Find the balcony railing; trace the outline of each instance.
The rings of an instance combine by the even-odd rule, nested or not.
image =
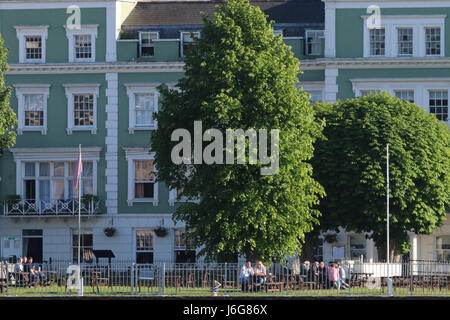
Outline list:
[[[48,201],[40,200],[24,200],[9,202],[5,200],[3,214],[6,216],[54,216],[71,216],[78,215],[80,209],[81,215],[93,215],[98,213],[99,205],[99,201],[92,199],[88,201],[81,201],[81,207],[79,208],[79,203],[78,199],[68,199],[64,200],[52,200]]]

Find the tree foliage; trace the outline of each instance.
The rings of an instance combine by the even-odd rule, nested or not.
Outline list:
[[[0,151],[6,148],[10,148],[15,143],[16,135],[15,131],[13,130],[17,122],[15,113],[11,108],[9,103],[9,99],[12,89],[6,86],[4,78],[5,73],[9,70],[7,62],[7,48],[4,47],[4,42],[0,34]]]
[[[350,231],[371,233],[379,250],[386,248],[386,146],[390,145],[390,237],[397,254],[409,252],[408,231],[420,234],[429,234],[443,223],[450,201],[450,135],[447,125],[439,122],[433,114],[429,114],[415,104],[395,98],[385,93],[330,104],[316,104],[317,116],[326,120],[324,132],[326,140],[317,141],[313,160],[314,176],[324,187],[327,195],[320,203],[321,219],[321,230],[336,229],[340,226]],[[385,258],[385,251],[381,250],[381,257]]]
[[[171,188],[183,189],[183,195],[192,198],[199,197],[199,203],[189,202],[177,207],[174,217],[175,221],[184,221],[193,231],[192,236],[197,246],[203,246],[201,253],[210,259],[237,254],[244,254],[249,258],[271,259],[295,253],[299,248],[305,233],[311,231],[320,213],[314,208],[324,190],[312,177],[312,169],[308,161],[313,156],[313,143],[320,134],[322,127],[315,119],[313,110],[307,93],[295,88],[298,78],[300,63],[280,37],[274,37],[273,30],[264,13],[257,7],[251,6],[247,0],[230,0],[225,5],[217,7],[214,22],[203,15],[204,26],[201,38],[196,40],[196,48],[189,51],[185,61],[185,74],[178,84],[179,90],[170,90],[161,86],[160,110],[155,116],[158,122],[158,131],[152,134],[152,150],[156,152],[157,179],[164,182]],[[247,152],[245,164],[190,164],[175,165],[171,160],[171,150],[178,142],[171,142],[171,133],[178,128],[186,128],[193,135],[193,124],[197,119],[202,121],[203,129],[216,128],[225,134],[226,129],[280,129],[279,145],[280,153],[278,174],[262,176],[260,172],[261,163],[249,165]]]

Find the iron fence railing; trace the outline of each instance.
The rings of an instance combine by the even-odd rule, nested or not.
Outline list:
[[[81,265],[80,277],[83,282],[83,295],[124,295],[203,296],[207,295],[230,296],[260,296],[264,295],[285,296],[378,296],[388,295],[388,271],[392,284],[392,295],[397,296],[450,296],[450,262],[428,262],[414,261],[390,264],[388,269],[387,263],[364,263],[348,261],[341,264],[341,271],[333,271],[330,266],[322,266],[287,263],[274,263],[266,264],[266,276],[253,275],[246,278],[241,275],[243,264],[229,263],[211,263],[179,264],[163,262],[156,262],[152,264],[139,264],[129,261],[114,261],[110,263],[104,262]],[[1,296],[18,296],[77,295],[76,275],[73,271],[73,263],[69,261],[54,261],[50,263],[26,265],[21,269],[13,263],[0,262],[0,280]]]

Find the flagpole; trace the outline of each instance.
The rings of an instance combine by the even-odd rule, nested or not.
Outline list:
[[[392,282],[390,278],[390,274],[389,270],[390,266],[390,253],[389,232],[390,217],[389,212],[389,177],[390,179],[389,172],[389,144],[387,144],[386,150],[387,162],[386,160],[387,186],[387,209],[386,207],[387,213],[387,246],[386,250],[387,258],[387,270],[388,292],[388,296],[392,296]]]
[[[79,173],[77,178],[78,180],[78,265],[79,269],[78,276],[78,295],[82,296],[81,271],[81,266],[80,262],[81,248],[80,250],[81,242],[81,189],[80,182],[81,176]],[[79,144],[79,155],[81,155],[81,144]]]

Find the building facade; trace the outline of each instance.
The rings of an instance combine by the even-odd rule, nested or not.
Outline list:
[[[82,196],[82,258],[86,263],[93,260],[92,250],[112,250],[117,258],[145,262],[159,261],[192,262],[195,254],[183,240],[184,225],[172,223],[172,214],[183,199],[178,199],[178,193],[155,181],[150,135],[158,127],[151,114],[158,111],[158,84],[174,86],[183,74],[183,55],[192,43],[191,33],[201,37],[202,24],[200,10],[212,16],[216,3],[208,1],[134,1],[130,0],[78,1],[0,1],[0,32],[9,50],[6,83],[14,88],[10,103],[18,115],[17,144],[0,157],[0,197],[4,203],[0,225],[1,257],[28,255],[41,262],[51,259],[77,260],[77,213],[78,201],[72,186],[72,178],[80,144],[83,153]],[[374,21],[372,1],[275,0],[254,2],[274,21],[274,33],[280,34],[301,61],[303,73],[298,84],[311,94],[311,100],[333,101],[364,95],[371,91],[384,90],[400,98],[413,101],[448,124],[448,91],[450,87],[450,42],[449,1],[379,1],[380,18],[376,30],[369,26]],[[377,259],[373,242],[358,235],[342,231],[333,243],[324,242],[316,253],[326,261],[341,257]],[[432,235],[411,235],[413,246],[412,257],[416,259],[450,259],[450,226],[447,222]],[[155,230],[162,225],[169,232],[164,236],[156,235]],[[114,235],[104,231],[114,227]]]

